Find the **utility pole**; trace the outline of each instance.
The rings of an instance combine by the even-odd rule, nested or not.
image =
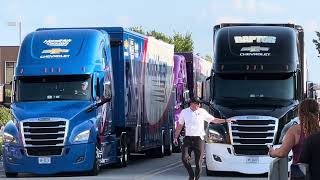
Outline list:
[[[9,26],[14,26],[18,28],[19,38],[19,46],[21,46],[22,40],[22,22],[21,18],[22,20],[21,16],[20,16],[18,21],[11,21],[6,24]]]

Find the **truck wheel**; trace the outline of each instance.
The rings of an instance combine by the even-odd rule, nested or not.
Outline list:
[[[126,140],[126,138],[124,137],[121,144],[120,152],[121,156],[120,159],[121,165],[122,167],[126,167],[128,165],[128,161],[129,155],[128,146]]]
[[[126,167],[128,165],[129,155],[129,151],[127,143],[126,138],[127,137],[123,136],[120,141],[119,146],[120,146],[118,154],[119,158],[119,163],[116,164],[117,167]]]
[[[157,158],[161,158],[164,157],[165,153],[165,142],[164,144],[165,140],[164,133],[162,133],[162,135],[161,146],[156,149],[156,154],[157,152],[156,156]]]
[[[87,173],[91,176],[97,176],[99,172],[100,168],[100,162],[101,156],[100,158],[101,151],[98,145],[96,143],[95,150],[95,156],[93,164],[93,168]]]
[[[18,173],[13,173],[5,172],[6,177],[9,178],[14,178],[18,176]]]
[[[160,147],[150,149],[145,151],[145,153],[146,157],[155,158],[160,158],[164,157],[165,151],[164,139],[164,135],[162,132],[162,136],[161,145]]]
[[[165,155],[170,156],[172,154],[173,148],[173,138],[172,131],[170,131],[169,138],[169,143],[168,141],[169,144],[167,148],[165,150]]]

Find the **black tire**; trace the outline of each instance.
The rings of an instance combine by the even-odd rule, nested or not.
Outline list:
[[[9,178],[14,178],[18,176],[18,173],[6,172],[5,173],[6,177]]]
[[[162,135],[161,146],[157,148],[156,149],[156,158],[160,158],[164,157],[165,153],[165,146],[164,139],[165,141],[164,133],[162,133]]]
[[[146,157],[153,158],[160,158],[164,157],[165,153],[164,137],[164,136],[163,132],[162,135],[161,146],[159,147],[150,149],[145,151],[145,153]]]
[[[115,165],[120,168],[122,167],[126,167],[128,165],[129,157],[129,150],[126,138],[126,136],[122,136],[120,141],[119,144],[120,147],[119,150],[118,154],[119,158],[119,162]]]
[[[173,138],[172,131],[170,131],[168,145],[165,149],[165,154],[166,156],[170,156],[172,154],[173,150]]]
[[[93,167],[88,173],[89,176],[97,176],[100,170],[100,166],[101,166],[100,162],[100,158],[98,157],[99,153],[98,152],[100,149],[98,145],[96,143],[95,147],[94,158]]]

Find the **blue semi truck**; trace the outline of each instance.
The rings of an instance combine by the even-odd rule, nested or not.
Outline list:
[[[12,84],[12,100],[11,109],[14,118],[6,124],[4,131],[4,169],[7,177],[14,177],[21,173],[50,174],[64,172],[86,172],[90,175],[97,175],[101,166],[114,163],[121,167],[127,166],[130,152],[144,153],[149,156],[160,157],[172,154],[173,124],[174,95],[173,86],[173,64],[174,46],[147,36],[132,32],[120,27],[98,27],[96,28],[68,28],[40,29],[27,35],[21,46],[15,70],[14,80]]]

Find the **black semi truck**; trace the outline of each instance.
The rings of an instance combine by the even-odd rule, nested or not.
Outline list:
[[[290,24],[219,24],[214,27],[213,48],[214,46],[212,72],[210,78],[210,99],[211,113],[216,117],[237,119],[237,123],[221,125],[210,125],[208,129],[208,137],[206,145],[206,159],[207,173],[211,174],[217,171],[230,171],[251,174],[260,174],[268,172],[270,163],[273,159],[268,156],[268,145],[280,146],[281,142],[284,126],[297,117],[297,107],[299,103],[305,96],[305,72],[306,67],[304,59],[304,34],[303,29],[300,25]]]

